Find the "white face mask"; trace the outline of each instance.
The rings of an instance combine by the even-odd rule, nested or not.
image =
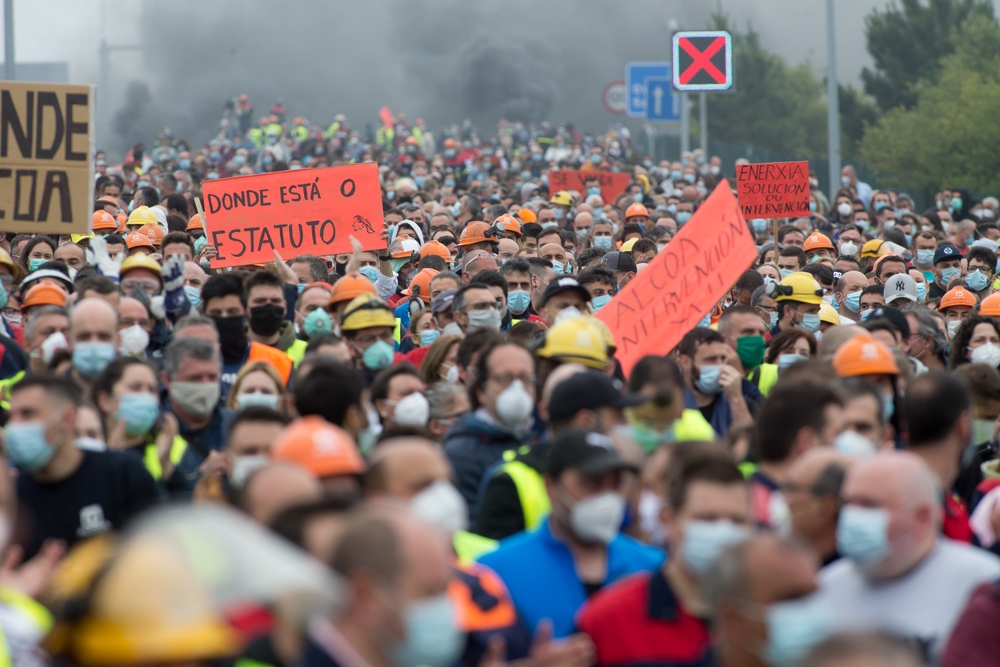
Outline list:
[[[232,472],[229,478],[234,487],[238,488],[242,488],[250,475],[257,470],[264,467],[270,463],[270,458],[264,455],[235,456],[232,468]]]
[[[464,499],[450,482],[446,480],[439,480],[424,489],[413,497],[409,505],[409,510],[415,515],[430,525],[440,529],[450,535],[458,531],[467,529],[468,524],[468,509]]]
[[[866,457],[873,456],[877,451],[875,446],[870,440],[854,431],[849,430],[845,430],[836,437],[833,444],[836,451],[846,455],[862,457]]]
[[[993,368],[1000,366],[1000,347],[992,343],[986,343],[970,351],[970,360],[974,363],[980,363],[985,364]]]
[[[146,350],[149,343],[149,334],[138,324],[134,324],[119,331],[119,350],[122,355],[140,355]]]
[[[855,256],[858,250],[858,245],[852,241],[845,241],[840,244],[840,251],[842,255],[851,256]]]
[[[955,333],[961,324],[963,320],[951,320],[946,323],[946,327],[948,334],[949,338],[954,337]]]
[[[385,403],[390,405],[395,404],[393,419],[398,425],[421,427],[426,426],[429,418],[429,404],[423,393],[419,392],[413,392],[397,402],[391,401],[385,401]]]
[[[620,530],[625,511],[625,500],[620,494],[610,491],[575,502],[570,512],[570,526],[575,536],[583,542],[608,544],[614,540]]]
[[[532,413],[534,402],[530,394],[525,388],[521,380],[515,380],[497,396],[495,407],[497,417],[506,425],[512,428],[522,427]]]

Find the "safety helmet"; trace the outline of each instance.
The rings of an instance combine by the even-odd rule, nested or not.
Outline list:
[[[444,148],[448,149],[449,148],[457,148],[457,142],[452,138],[446,138],[444,141]]]
[[[92,217],[92,222],[91,229],[96,232],[105,232],[114,233],[118,228],[118,222],[113,216],[103,209],[94,213]]]
[[[187,232],[198,230],[204,231],[204,229],[201,218],[201,214],[196,214],[190,218],[186,227]]]
[[[272,458],[277,461],[287,461],[301,466],[321,478],[343,475],[360,475],[365,471],[365,465],[350,434],[343,429],[326,421],[321,417],[313,415],[300,418],[285,428],[275,441],[272,452]]]
[[[635,244],[639,239],[633,238],[621,244],[619,251],[623,252],[631,252]]]
[[[389,248],[389,253],[393,259],[410,259],[415,253],[419,253],[420,245],[417,241],[407,237],[397,237],[392,243]]]
[[[119,275],[122,279],[128,271],[139,268],[151,271],[161,278],[162,283],[162,269],[159,263],[149,255],[141,254],[131,255],[123,261],[119,270]]]
[[[824,302],[820,306],[819,316],[821,322],[825,322],[837,326],[841,323],[839,315],[832,305]]]
[[[507,231],[512,232],[520,238],[523,233],[521,223],[519,220],[510,214],[503,214],[496,219],[493,224],[494,230],[500,233]]]
[[[377,291],[373,282],[363,275],[357,272],[350,272],[337,280],[332,287],[331,295],[329,303],[330,306],[347,301],[351,301],[360,296],[365,294],[377,296]]]
[[[417,295],[421,301],[429,305],[431,301],[430,292],[430,283],[434,276],[438,275],[439,271],[429,268],[422,269],[410,280],[407,288],[401,292],[404,295],[413,297],[414,286],[417,288]]]
[[[573,203],[571,194],[568,191],[562,190],[555,193],[550,199],[550,203],[556,205],[570,207]]]
[[[117,232],[121,233],[125,232],[127,225],[127,216],[123,213],[119,213],[117,216],[118,224]]]
[[[604,371],[608,362],[608,350],[603,331],[594,325],[590,317],[582,316],[569,318],[555,324],[545,332],[544,344],[535,352],[539,358],[557,358],[561,361],[578,363]]]
[[[979,310],[979,315],[994,317],[1000,317],[1000,292],[995,292],[995,293],[986,298],[981,302]]]
[[[834,369],[839,377],[847,377],[871,375],[899,375],[899,369],[892,351],[883,343],[866,334],[854,336],[840,346],[833,358],[832,363]]]
[[[380,327],[395,328],[395,318],[393,310],[382,300],[373,294],[362,294],[351,301],[345,309],[341,317],[341,331],[357,331],[369,328]]]
[[[135,231],[128,234],[125,239],[126,246],[130,250],[134,248],[146,247],[155,252],[156,249],[149,237],[144,234]]]
[[[861,251],[861,258],[875,258],[884,254],[888,254],[889,250],[883,247],[885,243],[884,241],[877,239],[873,239],[864,244]]]
[[[642,203],[635,202],[626,209],[625,218],[626,221],[633,217],[644,217],[648,218],[649,214],[647,209]]]
[[[470,222],[462,232],[459,241],[458,246],[463,247],[485,242],[490,242],[495,243],[493,228],[488,224],[484,222]]]
[[[419,254],[420,260],[428,256],[436,256],[444,259],[446,263],[450,263],[453,260],[451,254],[446,246],[435,240],[429,240],[420,247]]]
[[[407,145],[411,145],[415,146],[418,144],[417,140],[414,136],[410,135],[412,136],[407,137],[405,141],[406,146]]]
[[[20,278],[21,270],[13,261],[9,253],[1,247],[0,250],[0,265],[7,266],[11,271],[16,281]]]
[[[793,272],[782,279],[780,285],[776,287],[773,298],[776,302],[787,301],[792,301],[816,305],[823,303],[823,291],[819,284],[811,274],[803,272]]]
[[[527,223],[537,223],[537,216],[533,210],[526,208],[522,208],[517,211],[516,215],[520,218],[522,222]]]
[[[165,234],[162,228],[158,225],[144,225],[137,230],[138,233],[146,235],[153,244],[158,247],[161,245]]]
[[[301,117],[295,117],[293,121],[295,125],[300,125],[304,124],[304,119]]]
[[[67,300],[67,293],[63,290],[53,284],[46,282],[41,282],[31,287],[25,295],[20,307],[23,314],[29,308],[37,306],[50,305],[65,307]]]
[[[815,231],[805,239],[803,250],[807,252],[811,250],[823,249],[836,250],[833,244],[828,237],[817,231]]]
[[[83,240],[87,240],[95,238],[95,234],[91,233],[85,234],[70,234],[70,241],[75,244],[79,243]]]
[[[943,295],[940,301],[938,309],[940,311],[950,307],[959,306],[965,306],[974,307],[977,303],[976,298],[972,292],[961,286],[956,286]]]
[[[128,216],[126,224],[130,227],[140,227],[147,224],[158,224],[158,219],[152,210],[147,206],[141,206],[134,209]]]

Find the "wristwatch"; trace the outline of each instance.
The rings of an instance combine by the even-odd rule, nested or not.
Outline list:
[[[392,256],[390,255],[378,255],[378,259],[381,261],[387,261],[391,260]]]

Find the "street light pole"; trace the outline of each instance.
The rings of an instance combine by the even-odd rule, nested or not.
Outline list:
[[[14,37],[13,0],[4,0],[4,46],[5,56],[4,71],[4,78],[8,80],[16,80]]]
[[[838,87],[836,71],[836,53],[834,15],[834,0],[826,0],[827,10],[828,69],[827,76],[828,114],[828,154],[829,176],[829,198],[832,203],[840,182],[841,160]]]

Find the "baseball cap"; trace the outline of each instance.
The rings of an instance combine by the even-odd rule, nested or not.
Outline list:
[[[619,382],[597,372],[581,372],[573,375],[555,386],[549,402],[549,414],[551,422],[570,419],[581,410],[605,407],[623,408],[639,405],[646,402],[649,398],[640,394],[628,394],[622,393]]]
[[[605,254],[601,259],[601,263],[607,266],[613,271],[626,272],[637,272],[637,266],[632,256],[624,252],[613,251]]]
[[[960,258],[961,254],[955,246],[948,244],[938,247],[934,254],[933,261],[934,266],[941,261],[956,259]]]
[[[564,292],[573,291],[581,295],[584,300],[589,302],[591,298],[589,293],[576,279],[569,277],[561,277],[550,282],[543,293],[540,306],[544,306],[552,297]]]
[[[893,275],[886,279],[884,287],[884,297],[887,305],[897,301],[908,300],[914,302],[918,300],[917,288],[914,279],[907,274],[902,273]]]
[[[453,303],[454,297],[457,292],[455,289],[449,289],[441,292],[432,300],[431,307],[432,314],[437,314],[445,311],[451,308]]]
[[[570,431],[560,436],[550,444],[545,469],[548,474],[557,476],[569,467],[578,470],[585,475],[594,476],[615,470],[635,469],[635,467],[622,459],[616,450],[613,441],[606,435],[596,432]]]
[[[864,324],[864,327],[870,331],[887,328],[896,331],[900,333],[904,341],[908,339],[910,335],[910,329],[908,321],[904,313],[896,308],[888,306],[879,306],[874,309],[869,318]]]

